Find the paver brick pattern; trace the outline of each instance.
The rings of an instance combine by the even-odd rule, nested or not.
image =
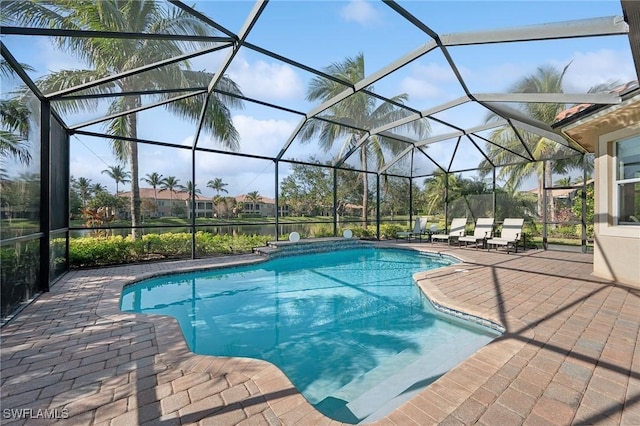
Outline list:
[[[640,426],[640,290],[592,277],[592,254],[534,251],[510,254],[415,243],[400,243],[404,247],[446,252],[462,259],[464,263],[415,275],[418,284],[431,299],[442,305],[502,324],[506,332],[376,424],[384,425],[435,424],[525,425],[612,424]],[[52,424],[52,419],[34,419],[41,410],[53,410],[62,424],[125,425],[143,424],[158,425],[211,424],[220,425],[339,425],[312,408],[280,370],[265,361],[195,355],[188,350],[174,319],[118,312],[118,298],[123,285],[139,277],[214,266],[261,261],[257,254],[224,258],[132,265],[69,272],[51,289],[22,310],[1,332],[1,396],[3,424]]]

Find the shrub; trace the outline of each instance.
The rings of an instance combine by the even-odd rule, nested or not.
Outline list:
[[[152,259],[183,258],[191,255],[191,247],[192,235],[188,233],[164,233],[162,234],[147,234],[134,241],[129,236],[89,237],[71,239],[69,249],[69,263],[71,268],[90,267],[135,262]],[[250,253],[253,247],[264,246],[270,237],[258,235],[214,235],[208,232],[198,231],[196,235],[196,255],[216,255],[236,253]]]
[[[397,224],[381,224],[380,227],[380,238],[391,239],[395,238],[397,233],[403,231],[405,231],[405,227]]]

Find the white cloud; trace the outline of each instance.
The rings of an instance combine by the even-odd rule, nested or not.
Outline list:
[[[462,76],[469,85],[471,92],[481,93],[492,92],[494,91],[501,92],[507,91],[510,86],[523,76],[535,72],[535,69],[527,70],[524,66],[514,63],[508,62],[498,64],[488,68],[477,68],[473,70],[465,70],[461,71]]]
[[[348,22],[355,22],[363,26],[370,26],[379,22],[381,22],[381,18],[380,13],[371,3],[364,0],[352,0],[341,10],[341,15],[344,20]]]
[[[204,195],[210,195],[211,191],[205,187],[207,181],[220,176],[228,186],[229,194],[236,195],[256,190],[261,194],[270,197],[274,195],[274,163],[269,160],[262,160],[239,156],[204,153],[199,153],[196,157],[197,185],[202,190]],[[240,134],[241,142],[240,152],[274,157],[279,152],[295,127],[298,123],[284,120],[260,120],[253,117],[242,115],[235,115],[233,119],[234,125]],[[165,174],[172,174],[177,176],[183,184],[190,179],[191,167],[191,150],[178,150],[170,158],[164,150],[158,150],[158,155],[145,155],[144,167],[153,167],[153,170],[141,170],[141,175],[155,171]],[[211,139],[204,139],[198,146],[215,147]],[[192,142],[193,136],[189,136],[180,143],[189,146]],[[177,172],[163,172],[168,170]]]
[[[431,62],[427,64],[418,64],[411,66],[411,74],[407,77],[403,78],[400,84],[401,91],[408,93],[411,99],[432,99],[444,96],[449,92],[447,84],[457,84],[457,80],[450,67]]]
[[[304,95],[304,87],[298,75],[292,67],[287,64],[270,63],[260,60],[250,64],[246,59],[237,57],[230,66],[228,73],[231,78],[239,85],[244,95],[268,101],[272,100],[295,99]]]
[[[592,87],[599,84],[617,80],[621,84],[636,79],[634,65],[630,57],[626,52],[607,49],[601,49],[601,50],[589,52],[576,52],[567,60],[560,62],[552,62],[553,65],[561,70],[570,60],[572,62],[567,71],[564,79],[565,85],[565,92],[570,93],[583,93],[587,91]]]
[[[69,54],[62,51],[50,43],[48,39],[38,39],[36,43],[39,59],[44,65],[46,69],[42,70],[38,69],[39,74],[45,74],[62,70],[89,69],[86,65]]]

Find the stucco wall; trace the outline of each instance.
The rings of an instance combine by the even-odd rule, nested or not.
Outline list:
[[[615,210],[613,205],[614,185],[613,142],[636,135],[640,133],[640,124],[638,124],[599,136],[596,146],[595,175],[595,237],[594,260],[594,275],[615,280],[619,282],[640,288],[640,226],[628,225],[616,225],[612,214]]]

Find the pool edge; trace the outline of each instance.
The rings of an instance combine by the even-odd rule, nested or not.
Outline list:
[[[116,276],[105,286],[97,306],[96,315],[116,321],[138,321],[153,324],[160,360],[165,365],[185,371],[242,376],[252,381],[260,393],[273,396],[265,401],[279,418],[294,411],[296,418],[309,421],[323,419],[338,423],[319,412],[304,397],[280,369],[267,361],[252,358],[224,357],[195,354],[189,350],[177,320],[171,316],[129,313],[120,311],[119,306],[122,289],[142,280],[168,274],[192,272],[264,262],[271,258],[267,256],[252,254],[223,259],[215,258],[203,263],[171,270],[145,272],[134,276]],[[461,256],[448,251],[434,251],[424,247],[399,246],[388,242],[367,242],[366,245],[383,248],[402,249],[452,257],[463,262],[457,264],[415,274],[414,280],[426,298],[436,304],[504,326],[505,332],[445,374],[410,400],[379,421],[384,422],[393,418],[395,413],[417,398],[431,400],[443,404],[437,390],[459,386],[467,381],[470,368],[487,380],[534,336],[522,321],[505,317],[506,324],[486,311],[480,311],[468,304],[454,301],[445,296],[428,278],[436,273],[450,273],[456,269],[474,266]],[[525,331],[525,340],[521,330],[518,339],[513,339],[509,331],[515,327]],[[466,398],[449,397],[448,404],[459,406]],[[473,368],[478,361],[483,368]],[[210,262],[222,260],[227,262]],[[481,382],[475,388],[480,388]]]

